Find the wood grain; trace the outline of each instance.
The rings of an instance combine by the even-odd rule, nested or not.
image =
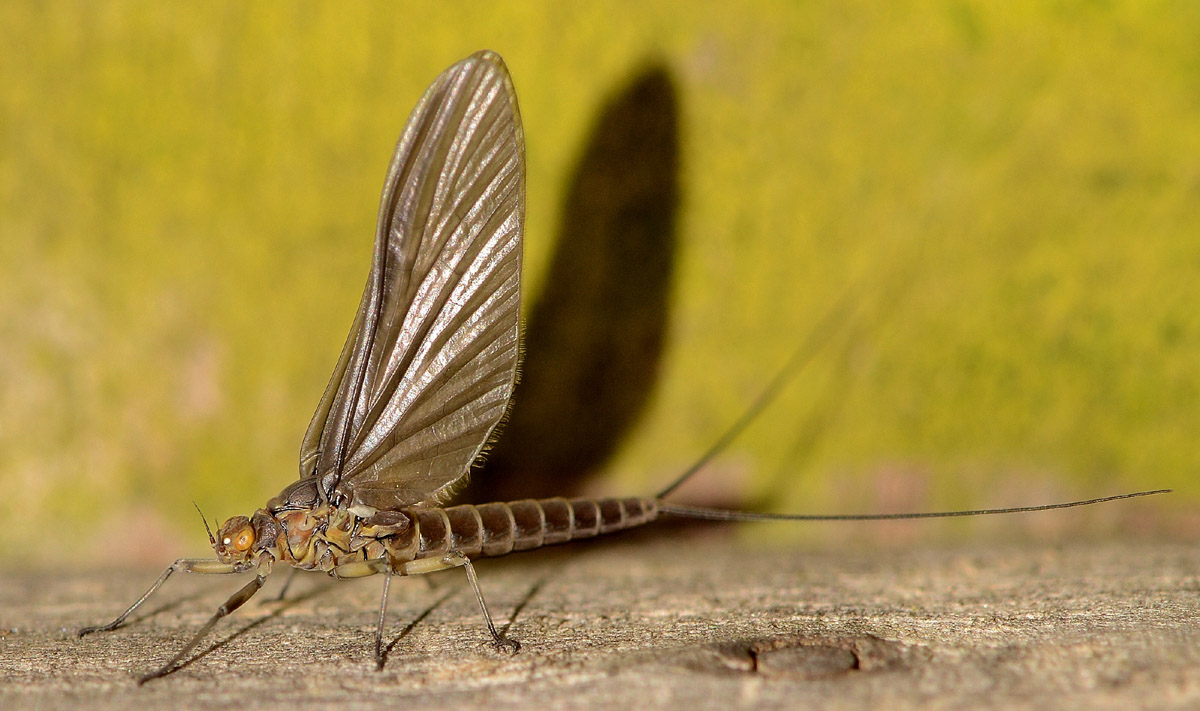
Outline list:
[[[137,687],[135,678],[169,657],[238,583],[225,577],[173,579],[149,611],[121,630],[77,640],[73,630],[112,618],[147,587],[158,571],[8,572],[0,578],[0,708],[180,708],[208,709],[495,708],[503,709],[664,708],[986,709],[991,708],[1195,708],[1200,706],[1200,554],[1190,545],[1116,542],[1048,546],[982,545],[937,548],[835,551],[745,549],[719,535],[680,534],[665,540],[617,539],[479,563],[480,579],[498,622],[523,646],[512,656],[492,650],[472,596],[457,573],[396,582],[390,606],[387,665],[377,673],[370,649],[381,581],[372,579],[340,583],[317,576],[298,578],[284,602],[256,600],[227,621],[188,663],[171,676]],[[262,597],[277,591],[284,576],[276,576]]]

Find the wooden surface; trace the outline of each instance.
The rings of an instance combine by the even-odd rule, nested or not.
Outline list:
[[[187,576],[172,580],[144,614],[119,631],[76,639],[74,629],[111,619],[147,587],[159,571],[35,573],[9,571],[0,578],[0,708],[201,708],[205,709],[498,708],[879,708],[894,709],[1047,708],[1200,708],[1200,555],[1192,545],[1111,542],[1062,546],[993,545],[854,552],[746,549],[715,535],[676,537],[663,540],[629,538],[531,553],[477,566],[493,612],[523,646],[514,657],[493,651],[462,574],[442,573],[429,586],[420,579],[398,579],[393,589],[385,640],[392,644],[384,670],[375,671],[371,648],[381,580],[337,582],[313,575],[298,578],[284,603],[269,603],[285,576],[277,574],[261,596],[219,627],[178,672],[140,687],[135,678],[166,660],[239,583],[234,578]]]

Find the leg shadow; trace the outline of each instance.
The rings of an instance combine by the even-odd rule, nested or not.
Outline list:
[[[274,602],[274,610],[246,624],[225,638],[218,641],[182,661],[172,668],[169,674],[174,674],[215,651],[225,647],[236,640],[242,637],[252,630],[281,615],[286,611],[299,604],[328,593],[333,588],[333,581],[327,581],[326,584],[316,586],[300,594],[282,601],[265,601],[269,603]]]
[[[519,616],[525,608],[540,591],[547,581],[547,576],[542,576],[534,583],[523,597],[514,608],[512,613],[507,623],[500,628],[501,636],[507,637],[508,632]]]
[[[386,666],[388,657],[395,646],[401,641],[411,634],[415,627],[421,623],[435,610],[447,601],[457,593],[456,588],[445,592],[436,600],[423,611],[409,622],[396,637],[391,640],[384,648],[382,655],[380,670]]]

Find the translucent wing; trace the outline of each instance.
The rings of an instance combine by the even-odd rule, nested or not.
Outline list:
[[[498,54],[482,51],[452,66],[433,82],[414,110],[397,145],[384,186],[371,271],[351,332],[301,446],[301,477],[317,477],[328,500],[388,509],[436,499],[464,476],[504,412],[513,388],[519,355],[518,332],[524,208],[524,145],[516,99],[508,71]]]

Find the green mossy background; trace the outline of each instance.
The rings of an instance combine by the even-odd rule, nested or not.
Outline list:
[[[873,511],[1033,503],[1166,485],[1179,490],[1173,497],[1092,511],[903,531],[1024,531],[1052,535],[1069,520],[1077,530],[1196,536],[1200,369],[1200,6],[1191,2],[750,2],[740,3],[268,3],[10,2],[0,5],[0,482],[0,560],[159,562],[205,549],[191,499],[219,517],[248,512],[295,478],[298,443],[346,335],[367,269],[380,185],[394,140],[422,89],[443,68],[481,47],[500,51],[515,77],[528,141],[527,299],[534,301],[552,250],[565,184],[601,105],[647,62],[661,62],[673,76],[681,108],[682,194],[664,362],[649,405],[593,489],[626,493],[652,492],[712,442],[847,291],[855,313],[772,407],[690,490],[694,498],[755,500],[784,511]]]

